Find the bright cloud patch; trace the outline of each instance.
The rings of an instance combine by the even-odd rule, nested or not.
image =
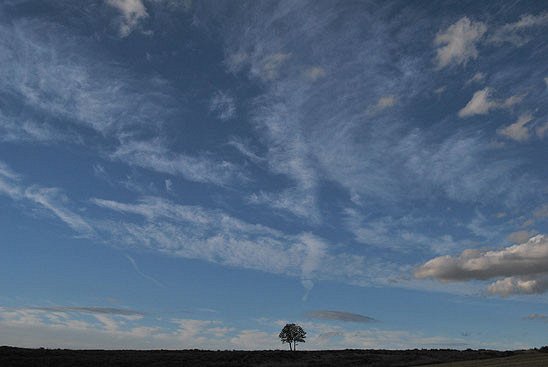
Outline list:
[[[122,16],[122,20],[119,28],[119,32],[121,37],[126,37],[133,32],[133,31],[138,25],[141,20],[148,17],[147,11],[142,1],[140,0],[106,0],[107,4],[115,8],[120,12]]]
[[[493,98],[492,93],[492,88],[485,88],[475,92],[470,101],[458,113],[459,117],[468,117],[476,115],[484,115],[495,109],[499,109],[510,108],[521,101],[524,97],[520,95],[516,95],[509,97],[504,100],[498,100]]]
[[[468,17],[464,17],[450,26],[445,31],[438,33],[433,43],[439,48],[436,51],[436,62],[439,68],[442,68],[454,64],[458,65],[465,64],[468,60],[477,58],[478,52],[476,45],[488,28],[484,23],[471,21]]]
[[[516,122],[499,130],[499,134],[511,139],[519,142],[523,142],[529,139],[530,135],[530,130],[527,125],[529,123],[533,120],[533,116],[530,114],[525,114],[520,116]]]
[[[487,288],[490,293],[501,295],[543,293],[548,289],[548,284],[546,280],[548,276],[548,239],[543,235],[537,235],[524,243],[499,250],[488,251],[474,250],[466,250],[456,257],[448,256],[443,256],[432,259],[421,266],[415,271],[415,276],[419,278],[433,278],[443,281],[485,280],[501,277],[505,278],[497,280]]]

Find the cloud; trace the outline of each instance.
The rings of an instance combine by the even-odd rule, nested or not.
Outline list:
[[[319,236],[306,232],[294,234],[287,234],[267,226],[247,222],[234,217],[222,211],[195,206],[177,204],[167,200],[155,197],[144,197],[134,204],[102,199],[91,199],[99,207],[120,213],[120,217],[106,220],[93,220],[94,227],[100,237],[106,242],[121,246],[146,248],[160,252],[170,256],[198,259],[228,266],[286,275],[299,279],[308,292],[316,280],[337,280],[347,283],[361,285],[388,282],[400,271],[398,265],[384,262],[366,260],[363,256],[346,253],[332,253],[333,246]]]
[[[511,139],[519,142],[523,142],[528,140],[530,136],[530,129],[526,125],[533,120],[533,116],[529,113],[520,116],[517,121],[512,124],[500,129],[497,131],[499,134]]]
[[[93,231],[92,227],[81,216],[66,208],[62,203],[68,201],[68,198],[57,188],[45,188],[37,186],[29,186],[24,192],[24,196],[25,198],[34,202],[49,210],[74,230],[81,233],[92,233]]]
[[[183,177],[191,181],[209,183],[220,185],[224,185],[244,179],[244,175],[239,167],[232,163],[227,161],[216,161],[205,156],[191,156],[174,152],[168,149],[160,138],[146,141],[136,141],[132,140],[121,144],[110,156],[111,159],[121,161],[125,163],[159,172]]]
[[[279,53],[272,54],[265,57],[262,62],[259,69],[251,70],[255,73],[262,78],[266,80],[273,80],[277,78],[279,74],[280,69],[285,62],[291,57],[290,53],[277,52]]]
[[[341,7],[314,7],[312,3],[303,1],[291,5],[273,4],[270,9],[260,2],[238,10],[237,18],[243,21],[225,23],[223,34],[225,41],[225,63],[229,72],[241,72],[262,85],[261,94],[254,98],[249,110],[253,138],[260,143],[260,157],[265,159],[261,166],[277,185],[262,186],[248,196],[250,203],[266,205],[290,214],[316,224],[325,219],[318,197],[325,187],[340,187],[349,197],[358,195],[372,208],[434,197],[466,202],[493,197],[491,190],[494,186],[507,205],[517,197],[534,190],[518,177],[518,158],[490,160],[489,145],[483,134],[467,134],[449,127],[441,140],[432,131],[410,124],[405,110],[415,110],[409,101],[422,98],[438,84],[424,73],[423,66],[430,55],[408,55],[395,57],[389,50],[405,48],[404,42],[416,42],[416,26],[398,21],[381,21],[388,8],[350,12]],[[262,72],[265,60],[277,53],[292,54],[283,63],[274,79],[264,78]],[[311,83],[303,74],[310,66],[319,64],[329,73]],[[341,27],[332,28],[333,19],[341,19]],[[402,38],[389,37],[390,32],[401,34]],[[305,23],[300,16],[304,10],[308,16]],[[377,105],[384,113],[371,113]],[[357,30],[362,30],[366,36],[358,38]],[[363,28],[363,19],[368,19],[367,30]],[[470,21],[470,27],[475,29],[476,23]],[[403,108],[389,108],[397,104]],[[511,99],[504,106],[514,103]],[[466,159],[454,159],[459,155]]]
[[[358,314],[347,312],[341,311],[319,310],[314,311],[310,311],[305,314],[309,318],[325,320],[332,320],[349,322],[366,323],[376,321],[376,320],[370,317]]]
[[[548,322],[548,315],[542,314],[534,313],[524,317],[524,319],[531,320],[538,320],[546,322]]]
[[[129,255],[126,254],[125,256],[131,264],[135,271],[142,277],[151,281],[157,285],[162,288],[167,288],[164,284],[153,277],[142,272],[134,259],[134,258]]]
[[[122,17],[122,21],[119,27],[119,33],[121,37],[126,37],[130,35],[135,29],[141,21],[149,16],[147,12],[146,8],[141,0],[106,0],[107,4],[117,9],[121,13]]]
[[[30,21],[15,20],[11,25],[0,25],[0,30],[9,42],[0,43],[0,63],[6,66],[0,70],[0,88],[17,97],[21,108],[6,109],[0,112],[0,132],[6,132],[1,139],[22,142],[85,144],[86,149],[92,149],[99,155],[131,165],[159,172],[182,176],[191,181],[225,185],[243,177],[241,170],[232,163],[213,157],[207,152],[195,155],[173,152],[168,140],[165,123],[177,108],[169,95],[168,82],[157,77],[146,78],[138,77],[95,56],[91,56],[87,50],[88,40],[66,34],[66,30],[53,24]],[[34,121],[37,114],[41,117],[41,122]],[[149,136],[151,140],[143,141],[142,136]],[[133,3],[126,4],[130,9]]]
[[[255,163],[263,163],[267,160],[263,157],[260,157],[257,153],[253,152],[251,147],[247,143],[241,139],[237,138],[231,138],[227,144],[233,147],[240,153],[251,161]]]
[[[500,279],[489,285],[487,289],[489,293],[498,295],[505,297],[514,294],[523,294],[528,295],[545,293],[548,289],[548,275],[539,278],[523,277],[507,277],[503,279]]]
[[[530,238],[527,242],[498,250],[488,251],[474,250],[470,249],[463,252],[457,257],[443,256],[430,260],[416,270],[415,275],[420,278],[431,277],[446,281],[452,281],[476,279],[488,279],[500,276],[529,275],[546,272],[548,260],[548,240],[543,234]]]
[[[513,44],[515,46],[521,46],[530,41],[530,37],[525,32],[535,27],[540,27],[548,25],[548,13],[546,12],[538,15],[525,14],[521,16],[519,20],[513,23],[509,23],[502,26],[495,30],[489,38],[489,41],[496,44],[509,43]]]
[[[535,128],[535,132],[538,138],[542,139],[547,135],[548,131],[548,120],[546,123],[540,124]]]
[[[218,118],[224,121],[230,120],[234,117],[236,112],[236,108],[234,100],[231,96],[223,92],[217,91],[213,96],[210,102],[209,108],[211,112],[215,113]]]
[[[506,109],[512,107],[523,99],[524,95],[514,95],[502,101],[498,100],[492,98],[492,89],[487,87],[475,92],[471,100],[457,114],[462,118],[477,115],[483,115],[488,113],[492,110],[499,109]]]
[[[526,242],[508,247],[499,250],[485,251],[469,249],[464,251],[458,256],[442,256],[430,260],[416,269],[415,274],[416,278],[433,278],[443,281],[486,280],[494,278],[505,277],[497,280],[487,288],[490,293],[502,295],[544,293],[548,288],[548,284],[546,280],[548,275],[548,241],[545,235],[538,235],[531,238]]]
[[[468,85],[474,83],[480,83],[484,81],[485,79],[485,74],[480,72],[476,72],[469,80],[466,81],[465,85]]]
[[[518,231],[511,233],[507,236],[508,241],[515,244],[523,243],[525,242],[535,234],[529,231],[525,231],[521,230],[523,231]]]
[[[8,196],[15,201],[25,201],[44,209],[53,214],[76,232],[89,235],[93,233],[93,229],[85,219],[73,211],[67,208],[68,198],[59,188],[49,188],[36,185],[27,186],[21,182],[21,176],[12,171],[5,163],[0,162],[0,193]]]
[[[314,66],[309,68],[305,70],[304,74],[307,79],[311,81],[315,81],[322,78],[326,76],[326,72],[324,68],[318,66]]]
[[[535,210],[533,214],[534,218],[547,218],[548,216],[548,204],[545,204]]]
[[[84,313],[104,315],[111,315],[134,316],[142,316],[145,314],[139,311],[128,309],[115,308],[105,307],[87,307],[65,306],[52,306],[48,307],[28,307],[24,309],[33,310],[53,312],[71,312]]]
[[[397,99],[393,96],[382,96],[384,97],[380,97],[374,106],[370,107],[369,112],[372,113],[376,113],[384,110],[391,107],[395,106],[397,102]]]
[[[434,43],[437,47],[436,52],[436,62],[439,69],[443,68],[453,64],[459,65],[466,64],[468,60],[477,58],[478,54],[476,45],[483,36],[487,29],[487,27],[484,23],[471,21],[468,17],[463,17],[455,23],[450,26],[444,31],[440,31],[435,38]]]
[[[230,337],[236,337],[243,333],[216,320],[178,319],[164,319],[161,327],[149,326],[150,322],[144,314],[121,309],[77,307],[54,307],[10,309],[0,307],[0,326],[3,331],[0,335],[0,344],[34,348],[40,347],[86,349],[165,349],[196,348],[216,350],[220,349],[235,348],[230,342]]]
[[[298,187],[296,188],[290,188],[278,193],[272,193],[261,191],[256,193],[252,193],[248,198],[248,203],[259,205],[263,204],[275,209],[284,210],[298,217],[307,219],[313,223],[320,223],[320,214],[316,205],[317,205],[316,198],[313,192]]]

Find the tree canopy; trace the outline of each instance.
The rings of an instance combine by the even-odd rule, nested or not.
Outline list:
[[[301,326],[296,324],[292,323],[290,324],[286,324],[280,333],[279,337],[283,343],[288,343],[291,350],[296,350],[296,346],[298,342],[305,343],[306,333]]]

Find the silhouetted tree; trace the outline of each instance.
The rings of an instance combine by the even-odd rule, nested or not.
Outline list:
[[[306,333],[301,326],[292,323],[290,324],[286,324],[280,333],[279,337],[283,343],[288,343],[291,350],[295,351],[296,349],[297,342],[305,343]]]

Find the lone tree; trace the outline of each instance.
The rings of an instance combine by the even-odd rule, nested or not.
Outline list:
[[[280,333],[279,337],[283,343],[288,343],[291,351],[295,351],[296,349],[297,342],[305,343],[306,333],[301,326],[292,323],[290,324],[286,324]]]

